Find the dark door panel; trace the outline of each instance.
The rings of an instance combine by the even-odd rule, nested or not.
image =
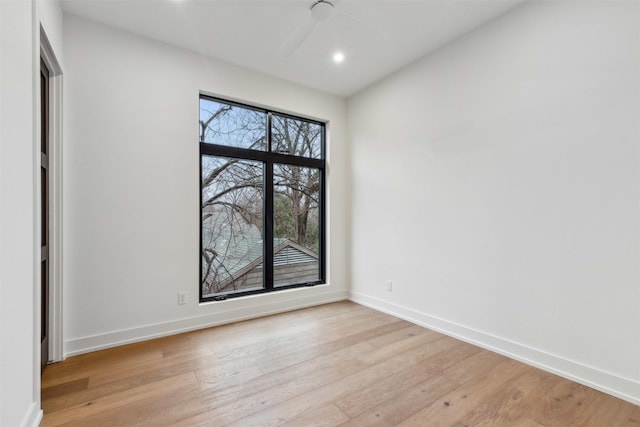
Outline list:
[[[48,329],[49,327],[49,278],[50,274],[49,257],[49,177],[50,175],[48,158],[49,152],[49,82],[50,74],[44,62],[41,59],[41,71],[40,75],[41,83],[41,196],[40,194],[41,202],[41,370],[43,370],[49,359],[48,349],[49,345]]]

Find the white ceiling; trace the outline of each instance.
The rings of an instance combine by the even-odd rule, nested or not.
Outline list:
[[[326,21],[319,22],[305,42],[288,58],[277,52],[298,26],[310,19],[310,9],[315,0],[62,0],[64,11],[176,46],[192,50],[231,63],[338,95],[349,96],[428,53],[502,14],[524,0],[333,0],[337,14]],[[332,56],[336,50],[343,51],[347,59],[341,64],[333,63]]]

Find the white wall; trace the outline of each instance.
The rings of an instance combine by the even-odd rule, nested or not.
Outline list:
[[[45,6],[40,2],[20,1],[0,1],[0,236],[0,355],[0,426],[36,426],[41,418],[39,380],[40,371],[39,322],[39,260],[36,256],[39,248],[37,181],[34,177],[40,173],[35,161],[39,158],[39,144],[37,121],[39,114],[39,39],[40,25],[54,38],[52,45],[57,54],[61,47],[57,35],[61,35],[61,11],[57,2],[51,1]]]
[[[50,44],[56,55],[56,58],[63,69],[63,13],[59,0],[36,0],[36,10],[38,17],[40,23],[44,29]]]
[[[640,2],[529,2],[351,98],[348,103],[349,138],[352,145],[352,295],[353,299],[484,345],[633,401],[640,402]],[[384,279],[394,280],[393,293],[384,292]]]
[[[28,2],[0,2],[0,142],[0,264],[0,425],[13,426],[23,425],[28,417],[37,417],[39,406],[33,390],[34,376],[33,370],[35,325],[34,318],[34,215],[33,138],[32,55],[33,51],[32,26],[32,4]]]
[[[65,61],[64,224],[64,319],[65,353],[73,354],[120,343],[272,312],[347,298],[348,269],[348,188],[343,184],[348,179],[345,136],[346,102],[342,99],[249,71],[69,15],[65,15]],[[199,90],[329,121],[329,253],[328,285],[198,305],[199,273],[199,155],[198,138]],[[177,306],[178,291],[188,291],[188,305]]]

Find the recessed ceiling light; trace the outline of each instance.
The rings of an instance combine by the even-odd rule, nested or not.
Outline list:
[[[345,58],[345,57],[344,53],[340,52],[336,52],[335,54],[334,52],[333,58],[334,62],[339,63],[343,62]]]

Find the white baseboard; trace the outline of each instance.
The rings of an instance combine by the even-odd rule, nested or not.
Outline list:
[[[465,326],[402,306],[356,292],[350,292],[350,300],[357,303],[400,318],[430,329],[520,361],[579,383],[625,400],[636,405],[640,405],[640,382],[625,378],[546,352]]]
[[[23,419],[21,426],[26,427],[38,427],[42,419],[43,411],[40,409],[39,402],[32,402],[28,410]]]
[[[292,293],[290,297],[286,297],[276,302],[266,303],[259,298],[255,298],[252,304],[240,308],[224,310],[224,302],[210,303],[220,306],[220,311],[199,316],[190,317],[167,322],[153,324],[74,339],[64,341],[65,357],[81,354],[117,346],[151,339],[240,321],[323,304],[349,299],[346,291],[331,291],[319,294],[300,296]]]

